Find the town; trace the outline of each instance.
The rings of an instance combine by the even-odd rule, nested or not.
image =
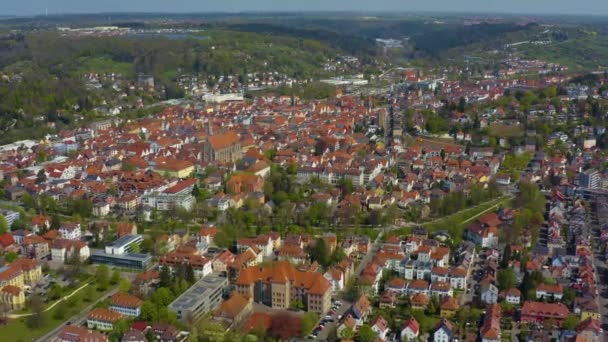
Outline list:
[[[156,84],[154,76],[142,72],[134,79],[112,72],[81,73],[88,92],[111,94],[112,100],[95,108],[94,120],[80,118],[78,124],[0,146],[0,329],[9,341],[302,341],[603,341],[608,323],[608,181],[607,162],[608,72],[573,73],[560,63],[509,56],[501,59],[497,70],[475,70],[473,64],[437,67],[384,65],[347,55],[317,61],[321,69],[334,71],[331,77],[298,77],[270,69],[220,75],[181,73],[170,86]],[[102,27],[90,29],[60,29],[62,35],[82,39],[128,35],[122,28]],[[382,39],[383,50],[402,49],[407,41]],[[19,86],[21,74],[7,71],[2,82]],[[56,128],[59,121],[41,116],[45,128]],[[196,30],[165,30],[163,34],[199,34]],[[374,74],[364,73],[367,64],[381,69]],[[179,92],[179,99],[168,99],[169,92]],[[125,114],[131,110],[147,110],[136,115]]]

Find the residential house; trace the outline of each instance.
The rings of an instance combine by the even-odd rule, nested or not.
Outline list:
[[[542,323],[546,320],[550,320],[559,325],[561,325],[570,313],[569,309],[562,303],[547,303],[532,301],[525,301],[521,311],[521,323]]]
[[[61,227],[59,229],[59,233],[62,239],[71,240],[80,240],[82,234],[81,229],[80,223],[70,222],[64,222],[66,223],[62,223]]]
[[[491,284],[483,284],[480,289],[480,293],[481,301],[484,303],[489,304],[493,304],[497,303],[498,299],[498,289],[495,285]]]
[[[400,335],[401,339],[401,341],[406,342],[413,341],[417,340],[418,336],[419,336],[420,328],[418,321],[414,318],[410,318],[403,323]]]
[[[449,342],[454,341],[455,337],[455,331],[452,323],[443,317],[438,323],[433,330],[432,334],[432,338],[434,342]]]
[[[65,262],[70,260],[70,258],[77,258],[82,261],[87,260],[90,256],[90,251],[88,245],[82,241],[76,240],[61,239],[57,239],[52,242],[51,249],[51,259],[54,261]]]
[[[107,337],[103,334],[98,332],[93,332],[85,328],[79,326],[73,325],[65,325],[61,330],[56,338],[55,342],[106,342],[108,341]]]
[[[541,283],[536,289],[536,297],[539,299],[548,299],[558,301],[562,299],[563,295],[563,287],[558,284],[547,284]]]
[[[103,331],[112,331],[114,328],[114,323],[119,320],[124,318],[125,316],[117,312],[104,308],[95,308],[87,315],[87,319],[86,324],[89,329],[95,329]]]
[[[502,291],[501,296],[506,302],[511,304],[518,305],[522,302],[521,301],[522,296],[521,291],[516,288],[513,288]]]
[[[385,340],[390,330],[389,327],[388,323],[380,314],[377,318],[370,323],[371,327],[371,328],[376,334],[377,338],[382,339],[380,340]]]
[[[10,285],[4,285],[0,290],[0,303],[6,305],[9,310],[18,310],[24,307],[26,302],[24,293],[23,289],[16,286]]]
[[[483,324],[480,331],[481,341],[484,342],[501,342],[501,329],[500,325],[501,315],[501,307],[497,304],[490,304],[487,309],[483,320]]]
[[[143,301],[137,297],[127,294],[119,293],[115,293],[110,299],[110,304],[109,309],[117,312],[123,315],[127,316],[138,317],[141,312],[141,308]]]
[[[228,328],[240,326],[240,324],[244,322],[253,311],[253,302],[251,297],[246,297],[234,291],[229,298],[225,300],[220,304],[219,308],[214,311],[213,315],[213,319],[222,323]]]
[[[459,307],[459,303],[457,299],[452,297],[447,297],[447,296],[442,298],[442,300],[440,304],[440,316],[443,318],[450,318],[454,316]]]

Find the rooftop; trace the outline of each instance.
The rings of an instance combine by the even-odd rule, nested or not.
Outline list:
[[[169,308],[175,311],[186,311],[194,307],[203,300],[207,299],[211,292],[217,288],[226,286],[228,282],[227,278],[216,276],[218,275],[208,275],[198,281],[169,305]]]

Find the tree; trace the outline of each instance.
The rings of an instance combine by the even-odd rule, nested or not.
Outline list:
[[[63,295],[64,293],[63,288],[59,285],[55,283],[55,284],[52,285],[47,293],[47,297],[48,299],[53,301],[54,300],[60,299]]]
[[[187,264],[189,265],[186,265],[185,274],[185,278],[183,278],[191,284],[195,283],[196,281],[194,270],[191,264]]]
[[[5,216],[0,214],[0,234],[2,234],[6,233],[9,229],[8,223],[7,222]]]
[[[28,317],[26,323],[28,327],[33,328],[38,328],[42,326],[44,322],[44,314],[43,316],[44,304],[42,298],[38,295],[32,295],[29,299],[27,305],[28,309],[31,311],[32,315]]]
[[[130,291],[131,287],[131,282],[128,280],[124,278],[121,278],[118,284],[118,288],[120,292],[124,293],[128,293]]]
[[[565,329],[572,330],[576,329],[576,328],[579,323],[579,318],[577,315],[573,314],[569,314],[565,320],[564,319],[563,328]]]
[[[38,184],[40,184],[46,182],[47,178],[46,174],[44,169],[42,169],[37,173],[36,182]]]
[[[325,267],[329,266],[331,261],[330,250],[326,243],[324,239],[320,238],[316,240],[314,245],[311,249],[310,254],[313,261],[317,261],[321,266]]]
[[[54,229],[59,229],[61,226],[61,221],[60,217],[56,214],[53,214],[51,220],[51,228]]]
[[[157,290],[153,294],[151,299],[153,303],[154,303],[158,306],[165,307],[167,306],[173,301],[174,297],[173,293],[167,288],[163,287],[162,287]]]
[[[111,277],[110,282],[111,285],[115,285],[118,284],[121,278],[121,275],[119,271],[118,270],[114,270]]]
[[[14,261],[18,258],[18,254],[16,252],[10,251],[12,252],[7,252],[4,257],[4,260],[9,263]]]
[[[312,312],[306,312],[302,317],[302,327],[301,331],[302,337],[306,336],[311,332],[319,318],[318,319],[318,315]]]
[[[129,328],[129,322],[125,319],[119,319],[119,320],[113,323],[113,327],[112,331],[110,335],[110,340],[116,341],[120,340],[125,333],[126,333]]]
[[[171,272],[168,266],[164,264],[161,268],[160,275],[160,281],[159,286],[162,287],[167,287],[171,286],[172,281]]]
[[[95,279],[97,286],[98,291],[106,291],[109,285],[109,270],[107,266],[105,265],[100,265],[97,269],[95,275]]]
[[[511,268],[506,268],[504,269],[500,269],[498,272],[497,276],[498,286],[500,290],[505,290],[516,287],[516,276],[514,270]]]
[[[355,333],[352,328],[348,327],[347,327],[341,331],[339,335],[339,338],[343,340],[353,340],[355,337]]]
[[[61,301],[54,309],[53,314],[53,318],[57,320],[61,320],[64,319],[67,313],[67,304],[65,301]]]
[[[157,320],[157,312],[156,305],[150,301],[145,301],[142,305],[140,310],[140,314],[139,318],[143,321],[152,322],[156,322]]]
[[[368,324],[363,324],[359,329],[357,333],[357,338],[355,339],[359,342],[374,342],[377,336],[376,334]]]
[[[90,285],[89,285],[84,289],[84,293],[83,300],[86,302],[92,302],[96,297],[96,295],[94,287]]]
[[[564,289],[564,293],[562,299],[562,303],[563,303],[568,306],[571,306],[573,303],[576,297],[576,291],[570,287],[568,287]]]

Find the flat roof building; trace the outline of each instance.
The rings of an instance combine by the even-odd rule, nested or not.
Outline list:
[[[143,239],[141,235],[125,235],[105,247],[105,253],[119,255],[127,253],[133,250],[133,247],[142,243]]]
[[[137,269],[147,269],[152,261],[152,256],[149,254],[131,252],[143,241],[142,235],[125,235],[105,247],[105,249],[91,249],[90,254],[91,262],[96,263],[105,264],[113,266]]]
[[[221,303],[224,289],[228,287],[229,283],[227,278],[213,274],[200,279],[185,292],[171,303],[168,308],[177,313],[178,319],[182,320],[190,319],[197,320],[204,315],[216,309]]]

